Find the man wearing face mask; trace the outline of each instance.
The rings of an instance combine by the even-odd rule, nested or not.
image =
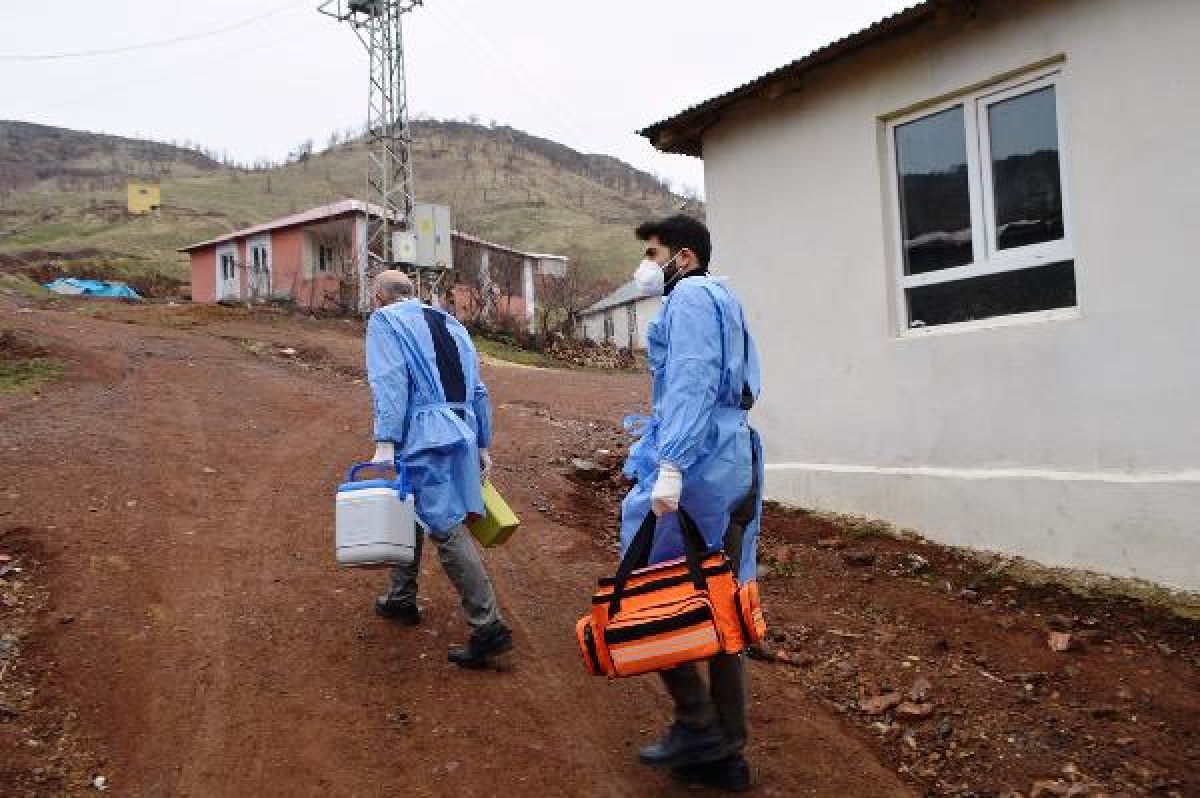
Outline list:
[[[710,550],[724,549],[740,582],[754,579],[761,504],[762,462],[760,443],[746,416],[761,392],[758,355],[741,306],[724,279],[709,276],[710,236],[704,223],[679,215],[638,226],[636,236],[647,244],[645,258],[634,276],[645,296],[664,295],[662,308],[647,330],[648,355],[652,377],[652,416],[627,419],[626,426],[639,436],[625,465],[626,476],[638,480],[622,503],[621,548],[627,547],[649,512],[658,517],[650,563],[682,557],[684,550],[677,512],[682,506],[696,523]],[[640,750],[643,764],[671,768],[673,775],[686,782],[740,791],[750,786],[749,766],[743,755],[746,739],[744,657],[721,654],[709,661],[707,685],[694,663],[661,673],[675,707],[675,721],[661,740]]]
[[[468,332],[455,318],[416,299],[412,282],[401,271],[382,271],[373,282],[375,310],[368,321],[365,362],[373,398],[376,450],[372,463],[404,465],[414,494],[416,512],[436,546],[444,571],[460,595],[463,611],[472,632],[467,645],[450,649],[448,659],[460,667],[479,668],[513,647],[511,632],[500,618],[494,591],[469,531],[463,525],[468,515],[484,513],[481,484],[490,473],[491,412],[487,390],[479,375],[477,354]],[[395,568],[388,593],[375,601],[375,610],[381,616],[413,625],[418,624],[417,583],[424,535],[418,532],[414,562]]]

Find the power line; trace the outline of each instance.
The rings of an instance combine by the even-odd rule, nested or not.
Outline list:
[[[466,17],[458,15],[450,3],[434,4],[429,17],[446,30],[460,38],[464,34],[475,41],[479,50],[486,51],[491,57],[490,61],[480,56],[476,49],[468,46],[462,49],[487,73],[494,72],[497,66],[508,73],[511,85],[519,89],[533,104],[533,109],[547,121],[556,122],[562,126],[568,134],[574,135],[581,150],[587,149],[590,138],[585,125],[577,124],[577,117],[560,103],[535,88],[535,82],[514,58],[501,51],[489,41],[487,36],[479,32]],[[439,11],[454,19],[439,19]]]
[[[110,78],[102,78],[84,93],[64,98],[56,95],[55,99],[38,106],[43,110],[55,110],[72,107],[84,102],[127,92],[136,87],[141,87],[161,82],[162,75],[157,73],[151,74],[138,74],[131,80],[114,80]],[[228,56],[229,60],[251,59],[251,63],[260,58],[266,53],[276,50],[280,46],[294,41],[294,36],[298,28],[293,24],[272,32],[278,34],[258,41],[253,49],[237,49]],[[208,58],[206,54],[194,52],[163,63],[163,71],[170,72],[175,69],[192,66]]]
[[[220,35],[243,28],[279,14],[301,4],[295,0],[291,1],[255,16],[217,28],[202,32],[182,35],[166,39],[120,47],[63,53],[35,54],[0,54],[0,61],[38,61],[107,56],[142,50],[159,48]]]

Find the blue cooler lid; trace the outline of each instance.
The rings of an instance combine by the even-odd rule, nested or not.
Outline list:
[[[383,488],[395,490],[403,497],[410,495],[410,489],[407,478],[407,472],[403,465],[398,462],[391,466],[375,463],[366,462],[356,464],[350,468],[344,481],[338,486],[337,493],[362,490]],[[396,479],[372,479],[362,480],[358,479],[359,472],[369,468],[395,469],[397,477]]]
[[[375,479],[350,482],[344,482],[339,485],[337,489],[338,493],[377,488],[388,488],[403,492],[403,483],[399,480]]]

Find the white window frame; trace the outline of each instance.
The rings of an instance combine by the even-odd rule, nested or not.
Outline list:
[[[908,289],[1027,269],[1074,258],[1070,217],[1067,157],[1064,141],[1061,86],[1063,69],[1061,65],[970,92],[887,120],[886,125],[890,202],[892,211],[897,324],[902,332],[910,332],[907,293]],[[905,275],[904,233],[895,136],[896,128],[953,108],[962,105],[965,130],[973,262],[965,265],[913,275]],[[1003,250],[997,250],[989,128],[987,122],[988,109],[996,103],[1050,86],[1054,86],[1064,237],[1056,241]],[[999,319],[1022,314],[1000,314],[992,319]],[[1060,312],[1066,309],[1033,313]],[[935,330],[952,325],[938,325]]]
[[[231,244],[226,244],[217,247],[215,251],[216,265],[216,300],[237,298],[241,292],[241,288],[237,270],[237,251],[235,246]],[[230,282],[234,288],[232,296],[225,295],[225,289]],[[231,275],[226,277],[226,265],[230,265]]]

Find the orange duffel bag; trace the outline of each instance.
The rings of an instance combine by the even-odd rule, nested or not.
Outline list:
[[[683,558],[646,566],[653,543],[657,517],[650,513],[630,544],[614,578],[602,578],[592,600],[592,611],[577,622],[576,635],[588,672],[615,678],[670,669],[685,663],[707,659],[719,653],[735,654],[764,637],[766,630],[754,581],[739,587],[724,552],[707,552],[707,545],[691,518],[681,509],[679,516],[686,552]]]

